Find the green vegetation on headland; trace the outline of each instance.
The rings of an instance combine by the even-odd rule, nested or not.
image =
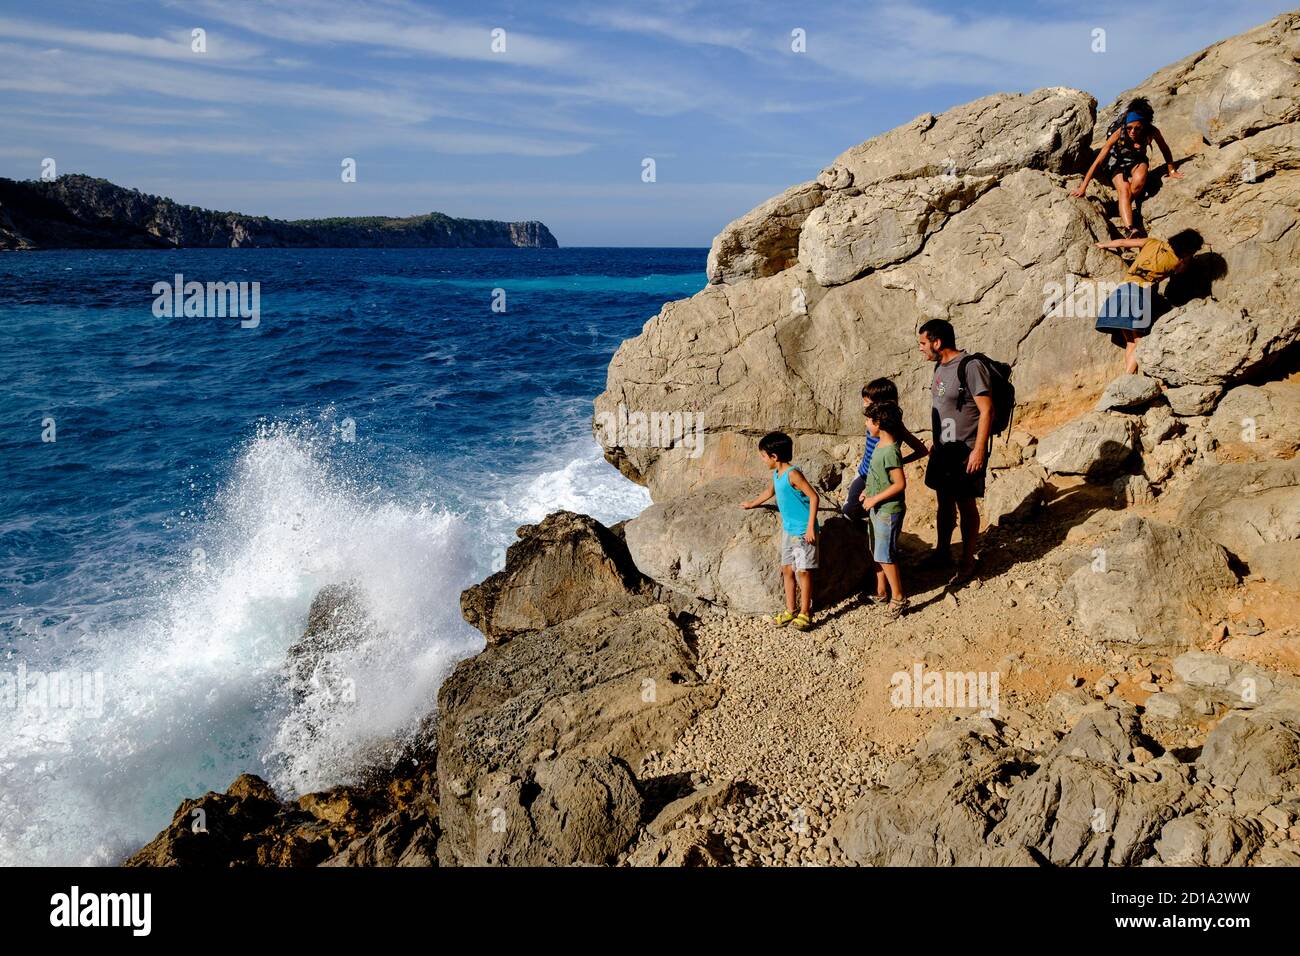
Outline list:
[[[309,247],[558,248],[558,243],[544,224],[536,221],[509,222],[455,218],[436,212],[408,217],[335,217],[288,221],[186,205],[89,176],[74,174],[47,181],[0,179],[0,250],[75,248],[168,248]]]

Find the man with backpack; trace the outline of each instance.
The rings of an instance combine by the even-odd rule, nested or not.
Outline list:
[[[979,354],[971,355],[956,349],[954,328],[947,320],[936,319],[925,322],[918,331],[919,349],[926,359],[936,364],[932,390],[932,419],[933,441],[925,481],[937,493],[937,545],[935,553],[923,563],[932,567],[948,567],[952,562],[950,546],[959,515],[962,538],[962,557],[953,580],[964,581],[974,574],[980,519],[977,500],[984,495],[987,459],[993,435],[1007,429],[1015,399],[1008,366]]]

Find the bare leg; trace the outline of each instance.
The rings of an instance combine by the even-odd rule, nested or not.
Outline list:
[[[875,577],[876,581],[875,596],[879,598],[888,598],[888,592],[886,575],[881,564],[875,562]]]
[[[1135,166],[1130,172],[1129,187],[1130,197],[1133,202],[1140,202],[1142,197],[1147,179],[1148,171],[1148,164],[1142,163]]]
[[[1133,218],[1135,225],[1139,223],[1139,209],[1143,196],[1149,167],[1144,163],[1136,165],[1131,171],[1129,183],[1130,200],[1133,211]],[[1145,232],[1145,226],[1138,227]]]
[[[960,515],[960,523],[962,538],[962,557],[959,569],[963,574],[973,571],[979,536],[980,518],[977,499],[969,498],[958,500],[957,505]]]
[[[812,575],[811,571],[798,571],[798,575],[800,594],[800,610],[806,616],[811,617],[812,589]],[[794,606],[792,596],[789,600],[791,608]]]
[[[1132,205],[1129,182],[1122,173],[1116,173],[1113,178],[1113,183],[1118,195],[1118,203],[1121,222],[1126,229],[1131,228],[1133,224],[1133,218]]]
[[[887,579],[892,591],[892,599],[895,601],[901,601],[905,598],[902,588],[898,565],[894,563],[878,565],[882,568],[883,576]]]
[[[782,571],[786,600],[786,610],[792,614],[795,612],[795,573],[793,567],[789,565],[782,565]]]
[[[1125,369],[1127,374],[1136,374],[1138,370],[1138,362],[1136,356],[1136,349],[1138,345],[1138,338],[1134,332],[1124,329],[1121,333],[1125,342]]]

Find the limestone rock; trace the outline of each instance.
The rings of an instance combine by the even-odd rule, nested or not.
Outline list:
[[[1288,457],[1300,443],[1300,381],[1274,381],[1261,386],[1241,385],[1230,390],[1223,395],[1210,418],[1209,431],[1218,442],[1256,448],[1260,456]]]
[[[1141,475],[1124,475],[1114,481],[1112,487],[1117,504],[1122,507],[1134,505],[1149,504],[1154,500],[1155,494],[1151,482],[1145,477]]]
[[[884,181],[852,194],[833,193],[822,206],[809,215],[799,236],[798,262],[810,269],[816,282],[827,287],[847,282],[867,272],[904,260],[920,249],[928,235],[942,227],[950,215],[959,212],[997,183],[993,176],[938,176]]]
[[[681,829],[671,831],[638,847],[631,855],[628,862],[633,866],[678,867],[716,867],[729,865],[732,861],[730,853],[719,835],[706,831]]]
[[[1026,94],[994,94],[937,115],[927,113],[889,132],[851,148],[835,159],[830,169],[846,169],[855,189],[890,180],[942,175],[951,172],[957,175],[1004,177],[1024,168],[1060,173],[1079,171],[1086,159],[1086,145],[1092,130],[1096,101],[1083,91],[1053,86]]]
[[[1279,711],[1260,710],[1246,713],[1233,713],[1224,718],[1208,735],[1196,765],[1216,785],[1232,789],[1238,797],[1249,795],[1273,800],[1300,786],[1300,712],[1294,709]]]
[[[1061,597],[1080,628],[1100,642],[1155,647],[1187,647],[1195,644],[1203,629],[1202,621],[1221,607],[1225,591],[1237,584],[1224,552],[1205,535],[1190,529],[1172,527],[1132,516],[1094,555],[1094,560],[1075,571],[1067,581]]]
[[[1300,537],[1300,460],[1293,461],[1233,463],[1210,466],[1200,471],[1184,493],[1177,519],[1179,525],[1196,528],[1248,563],[1258,545],[1289,541]]]
[[[1186,702],[1203,700],[1229,708],[1250,709],[1269,705],[1284,695],[1300,691],[1300,679],[1263,668],[1249,662],[1236,660],[1208,652],[1194,651],[1179,655],[1172,663],[1173,673],[1185,690],[1177,695]]]
[[[1027,759],[1027,754],[1008,745],[991,721],[976,718],[940,726],[927,737],[915,754],[904,758],[891,767],[881,787],[870,789],[832,824],[831,835],[849,860],[865,866],[972,866],[1024,861],[1023,855],[1004,855],[985,843],[986,834],[1001,817],[1004,801],[996,795],[995,784],[1008,785]]]
[[[1161,390],[1158,382],[1144,375],[1138,374],[1125,374],[1111,381],[1103,394],[1096,407],[1099,412],[1114,409],[1128,409],[1146,405],[1160,396]]]
[[[1191,806],[1180,782],[1131,782],[1115,773],[1117,766],[1144,743],[1131,714],[1110,709],[1088,713],[1026,781],[1012,790],[1003,818],[989,835],[992,843],[1019,844],[1036,851],[1053,866],[1135,865],[1147,857],[1165,822]]]
[[[638,767],[647,752],[668,750],[700,711],[717,701],[718,687],[699,684],[693,669],[694,658],[675,619],[662,604],[630,609],[595,608],[543,631],[521,633],[460,663],[439,690],[437,735],[440,820],[445,834],[437,845],[440,863],[455,865],[565,864],[607,862],[629,842],[643,806],[627,767]]]
[[[1163,826],[1154,848],[1161,864],[1177,866],[1244,866],[1262,846],[1264,839],[1261,826],[1254,821],[1208,814],[1201,810],[1170,821]]]
[[[342,786],[287,802],[281,801],[263,779],[250,774],[241,774],[224,794],[212,793],[182,802],[167,829],[123,864],[129,866],[225,867],[237,866],[281,867],[328,865],[377,866],[433,866],[439,832],[430,755],[424,754],[409,768],[403,786]]]
[[[1099,412],[1091,412],[1059,427],[1043,437],[1039,443],[1035,460],[1050,473],[1095,476],[1112,474],[1122,466],[1133,452],[1138,428],[1137,422],[1129,416]]]
[[[687,815],[698,817],[717,810],[736,802],[741,796],[739,788],[733,782],[727,781],[700,789],[667,804],[646,827],[647,832],[653,836],[661,836],[669,832]]]
[[[815,181],[794,186],[726,226],[713,241],[707,260],[706,271],[710,283],[722,283],[772,275],[794,265],[798,255],[800,231],[810,213],[824,202],[825,189]]]
[[[1256,545],[1251,551],[1249,561],[1250,572],[1261,576],[1267,580],[1294,590],[1300,590],[1300,538],[1284,541],[1267,543]]]
[[[1046,484],[1043,472],[1036,464],[995,472],[988,483],[982,507],[986,521],[991,525],[1025,520],[1041,502],[1046,491]]]
[[[648,486],[655,501],[680,495],[717,478],[753,473],[757,437],[776,428],[795,435],[797,459],[862,438],[861,391],[863,382],[884,375],[897,383],[905,417],[913,431],[925,431],[933,369],[917,353],[914,329],[931,316],[953,320],[961,345],[1014,363],[1018,393],[1026,397],[1067,389],[1105,374],[1116,357],[1110,341],[1074,315],[1044,315],[1045,287],[1064,281],[1066,273],[1104,278],[1121,274],[1121,260],[1094,247],[1109,234],[1106,222],[1092,205],[1072,200],[1059,183],[1042,171],[1020,168],[955,215],[910,258],[832,288],[821,286],[803,264],[768,277],[710,286],[693,297],[666,305],[638,337],[623,342],[610,364],[606,389],[595,401],[597,415],[615,414],[620,404],[628,409],[699,414],[703,433],[702,454],[680,447],[626,447],[598,433],[607,458],[629,477]]]
[[[1191,460],[1195,454],[1195,446],[1182,437],[1178,437],[1155,446],[1152,450],[1143,453],[1141,460],[1143,475],[1148,482],[1158,486],[1172,476],[1174,472]]]
[[[636,564],[646,575],[665,587],[741,613],[768,613],[785,604],[779,558],[782,527],[774,504],[744,512],[739,502],[757,496],[764,486],[761,479],[720,479],[694,492],[651,506],[627,524],[627,543]],[[831,512],[822,521],[818,571],[814,575],[814,606],[823,607],[857,591],[868,570],[869,554],[863,537],[846,519]]]
[[[460,598],[465,619],[494,643],[523,632],[540,630],[604,603],[628,607],[645,602],[639,592],[641,579],[621,538],[588,516],[561,511],[548,515],[540,524],[524,526],[517,531],[520,540],[508,547],[505,568],[465,591]]]
[[[1276,310],[1248,311],[1239,305],[1232,306],[1205,299],[1174,310],[1159,319],[1137,347],[1137,359],[1144,372],[1173,388],[1192,385],[1221,387],[1265,366],[1300,339],[1300,318],[1293,313]]]
[[[1164,390],[1164,395],[1173,413],[1181,417],[1194,417],[1208,414],[1213,410],[1222,391],[1222,387],[1205,385],[1188,385]]]

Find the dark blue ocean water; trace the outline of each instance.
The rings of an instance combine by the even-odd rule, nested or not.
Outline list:
[[[237,772],[253,769],[289,793],[342,782],[382,756],[383,742],[410,732],[450,667],[481,642],[459,617],[458,592],[496,567],[515,527],[563,506],[613,521],[639,511],[647,498],[600,459],[590,433],[591,398],[603,387],[607,360],[664,303],[702,288],[705,250],[225,250],[56,252],[0,256],[0,461],[0,681],[0,792],[0,862],[110,862],[164,825],[180,797],[227,785]],[[361,586],[384,641],[366,643],[335,663],[354,678],[355,701],[291,700],[281,677],[285,650],[301,631],[310,599],[320,586],[345,579]],[[153,286],[178,274],[192,282],[259,282],[259,324],[247,329],[234,317],[155,317]],[[78,694],[74,705],[41,688],[33,674],[57,675]]]

